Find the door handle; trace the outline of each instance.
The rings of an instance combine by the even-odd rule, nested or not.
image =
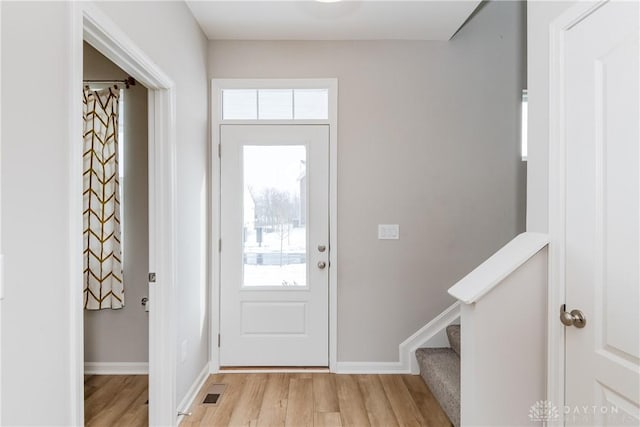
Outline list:
[[[560,319],[564,326],[574,326],[577,328],[584,328],[586,324],[586,317],[581,310],[575,309],[570,312],[566,312],[566,306],[564,303],[560,308]]]
[[[320,269],[324,269],[326,266],[326,262],[322,261],[319,261],[317,264],[318,268]]]

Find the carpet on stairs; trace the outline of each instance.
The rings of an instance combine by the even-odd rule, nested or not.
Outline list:
[[[460,330],[460,325],[449,325],[446,329],[447,335],[451,348],[421,348],[416,351],[416,356],[420,370],[420,374],[427,385],[454,426],[460,427],[460,353],[461,349]]]

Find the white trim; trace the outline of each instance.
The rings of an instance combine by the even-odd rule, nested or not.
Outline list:
[[[460,301],[457,301],[446,309],[407,339],[399,345],[400,361],[403,367],[408,368],[410,373],[415,374],[419,374],[419,368],[415,355],[415,351],[419,348],[423,347],[431,340],[435,337],[448,326],[455,323],[460,317],[460,309],[461,305]]]
[[[146,362],[84,362],[84,373],[88,375],[148,375],[149,364]]]
[[[565,329],[558,320],[560,305],[565,302],[565,280],[566,178],[566,147],[564,123],[565,90],[564,85],[564,73],[565,33],[607,2],[606,0],[595,3],[579,3],[567,10],[550,24],[549,65],[550,69],[549,80],[549,234],[550,238],[549,253],[548,315],[547,334],[548,339],[547,352],[547,399],[561,409],[565,404]],[[559,419],[548,423],[552,425],[564,425],[564,415],[561,410]]]
[[[331,89],[337,88],[337,79],[299,79],[295,78],[285,79],[238,79],[231,78],[227,79],[212,79],[213,83],[213,87],[221,90],[224,89],[323,89],[328,88],[331,92]],[[220,121],[221,115],[217,116],[214,115],[213,122]],[[220,113],[222,109],[218,109],[219,104],[216,104],[216,108],[213,113]],[[329,114],[329,119],[320,121],[326,124],[331,118]],[[296,120],[296,122],[306,122],[306,120]],[[331,101],[329,101],[329,109],[331,112]],[[231,123],[231,120],[225,120],[225,123]],[[262,124],[263,120],[257,121]]]
[[[68,208],[70,213],[69,218],[69,299],[70,303],[69,318],[70,346],[69,354],[70,374],[69,383],[70,425],[84,425],[84,339],[83,284],[82,280],[83,262],[82,258],[83,248],[82,234],[83,230],[82,207],[82,137],[80,131],[83,127],[82,106],[83,49],[82,45],[83,33],[83,16],[81,3],[71,2],[72,23],[69,34],[71,47],[71,65],[69,78],[71,82],[75,82],[69,95],[68,106],[69,116],[69,135],[77,134],[79,139],[69,138],[68,150],[70,165],[68,180],[69,184],[70,196]]]
[[[212,168],[211,181],[212,194],[211,201],[212,235],[210,250],[212,254],[212,289],[210,297],[211,317],[210,325],[211,329],[211,358],[210,365],[211,373],[219,372],[219,350],[217,346],[220,327],[220,254],[217,247],[220,233],[220,161],[217,148],[220,143],[220,124],[294,124],[298,125],[313,124],[329,124],[329,194],[329,220],[330,224],[329,249],[329,370],[335,372],[337,368],[337,332],[338,246],[337,232],[338,228],[337,213],[338,190],[337,183],[338,111],[338,79],[331,79],[212,79],[211,90],[211,136],[212,140],[211,159]],[[251,120],[222,120],[222,108],[220,92],[224,89],[236,88],[329,88],[329,115],[327,120],[285,120],[281,121]]]
[[[475,303],[485,295],[549,243],[549,238],[546,234],[530,232],[520,234],[513,239],[448,290],[449,294],[466,304]]]
[[[165,89],[172,89],[174,85],[173,81],[148,57],[146,53],[137,46],[94,2],[83,2],[82,6],[83,20],[83,40],[94,46],[98,45],[101,53],[113,62],[118,61],[116,65],[150,90]]]
[[[194,402],[198,394],[203,387],[209,377],[209,372],[210,370],[209,363],[207,362],[190,387],[182,400],[177,407],[179,412],[187,413],[190,408]],[[184,418],[184,415],[179,415],[177,421],[178,426]]]
[[[4,274],[4,256],[0,254],[0,320],[2,317],[2,308],[4,296],[5,279]],[[2,361],[2,332],[0,327],[0,385],[2,382],[2,376],[1,367],[3,366]],[[2,98],[2,56],[0,53],[0,101]],[[0,386],[0,423],[2,419],[2,391]],[[75,380],[74,365],[71,365],[71,381]],[[1,101],[0,104],[0,129],[2,129],[2,122]],[[2,2],[0,2],[0,26],[2,21]],[[1,157],[2,138],[0,131],[0,159]],[[1,235],[1,229],[0,232],[0,253],[2,252],[1,243],[2,242]],[[2,41],[1,30],[0,33],[0,46],[2,46]],[[0,195],[0,206],[2,205],[1,194]],[[71,316],[73,316],[73,310],[71,310]]]
[[[338,374],[410,374],[411,372],[409,367],[405,366],[400,362],[337,362],[337,368],[333,371]]]
[[[236,368],[231,369],[225,368],[220,369],[218,373],[223,374],[231,374],[240,373],[244,374],[253,373],[326,373],[330,372],[328,368],[306,368],[268,368],[262,369],[258,368],[254,369],[248,368],[244,369]]]
[[[338,79],[329,79],[325,81],[329,89],[329,98],[328,102],[329,110],[330,138],[330,149],[329,162],[330,166],[329,175],[329,192],[330,196],[329,203],[329,230],[330,234],[329,241],[329,342],[329,367],[332,372],[337,369],[338,305],[338,236],[338,152]]]
[[[119,27],[92,2],[73,2],[73,24],[71,29],[72,59],[71,81],[75,81],[79,94],[71,94],[69,110],[72,134],[77,133],[80,140],[81,118],[80,92],[82,87],[82,44],[84,39],[109,59],[149,89],[149,235],[149,266],[157,275],[157,283],[148,290],[152,308],[149,317],[149,425],[175,425],[177,421],[176,398],[176,333],[174,308],[176,275],[176,226],[175,91],[173,82]],[[82,271],[82,214],[81,142],[72,140],[69,146],[72,164],[78,166],[70,172],[71,199],[70,238],[70,263],[71,273],[70,293],[73,304],[70,317],[72,378],[71,383],[71,425],[82,425],[84,401],[83,378]]]
[[[220,332],[220,303],[219,299],[220,293],[220,260],[219,241],[221,234],[221,160],[219,156],[220,134],[220,121],[217,117],[221,118],[222,100],[218,93],[222,90],[213,79],[211,83],[210,101],[211,115],[210,121],[211,143],[210,153],[211,157],[211,177],[210,186],[211,190],[210,213],[211,235],[209,251],[211,255],[212,264],[210,269],[211,275],[211,290],[209,296],[210,318],[210,358],[209,365],[211,374],[217,373],[220,368],[218,339]]]

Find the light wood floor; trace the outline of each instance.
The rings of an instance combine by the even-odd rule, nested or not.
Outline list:
[[[86,375],[84,384],[85,396],[85,426],[114,426],[131,427],[148,425],[148,407],[146,403],[148,398],[148,375],[117,376],[105,375],[98,375],[94,376]]]
[[[364,427],[369,426],[451,426],[450,422],[420,377],[409,375],[345,375],[305,373],[295,374],[258,374],[226,373],[210,376],[190,409],[192,416],[185,418],[180,426],[346,426]],[[85,422],[87,426],[113,426],[140,427],[148,425],[148,377],[144,375],[124,376],[101,376],[85,376]],[[201,404],[211,385],[217,383],[227,384],[227,388],[217,405]]]
[[[429,390],[419,376],[405,375],[344,375],[307,373],[285,374],[275,373],[257,374],[225,373],[211,375],[190,409],[192,415],[184,419],[181,426],[290,426],[294,427],[311,426],[379,426],[383,427],[402,426],[451,426],[450,422]],[[211,384],[226,383],[227,387],[217,405],[201,404]]]

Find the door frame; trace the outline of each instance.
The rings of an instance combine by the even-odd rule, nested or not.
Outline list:
[[[549,251],[548,320],[547,331],[548,335],[547,358],[547,400],[559,408],[559,419],[548,421],[548,425],[564,425],[564,412],[566,387],[565,358],[565,328],[559,320],[560,305],[565,303],[566,295],[565,269],[566,194],[566,146],[564,117],[565,113],[565,35],[573,27],[608,2],[608,0],[602,0],[597,2],[578,3],[561,14],[550,24],[549,65],[549,215],[549,232],[550,240]]]
[[[149,315],[149,425],[176,425],[178,417],[176,402],[176,337],[175,315],[173,306],[176,278],[176,220],[175,87],[173,81],[105,14],[92,2],[75,2],[71,5],[73,17],[70,31],[72,64],[69,78],[77,88],[70,96],[68,102],[70,132],[79,136],[71,140],[68,147],[72,168],[69,175],[69,183],[72,196],[69,202],[70,228],[69,268],[72,273],[69,289],[72,309],[69,317],[71,334],[70,367],[71,424],[84,425],[84,334],[82,295],[83,284],[82,199],[82,119],[83,41],[87,42],[148,89],[149,224],[149,270],[157,274],[157,282],[149,286],[149,297],[152,305]]]
[[[337,272],[338,268],[337,213],[337,172],[338,120],[337,100],[338,94],[338,81],[335,77],[326,79],[211,79],[211,163],[212,167],[211,182],[212,193],[211,202],[211,213],[212,236],[210,251],[212,255],[212,290],[210,294],[211,315],[210,320],[210,373],[220,372],[219,346],[220,322],[220,288],[221,270],[219,240],[221,233],[221,162],[219,149],[221,140],[220,126],[224,124],[249,125],[296,125],[329,124],[329,276],[329,368],[332,373],[337,369]],[[327,88],[329,92],[328,101],[329,114],[327,120],[222,120],[222,90],[227,89],[306,89]]]

